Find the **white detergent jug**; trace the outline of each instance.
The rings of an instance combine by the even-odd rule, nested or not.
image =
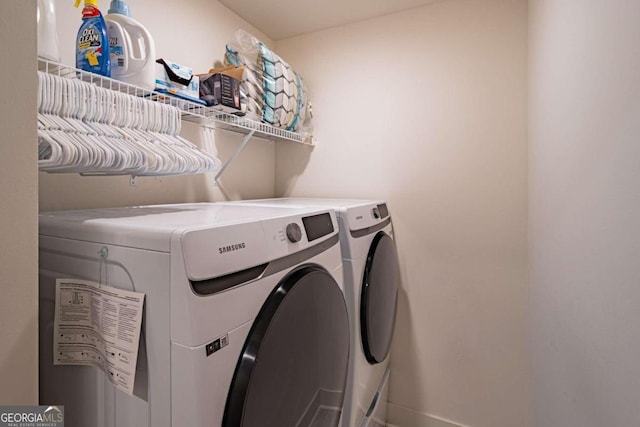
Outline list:
[[[129,8],[126,2],[121,0],[113,0],[105,19],[110,42],[111,64],[111,77],[152,91],[155,86],[155,62],[156,56],[154,40],[148,30],[138,22],[130,17]]]
[[[38,56],[45,59],[56,62],[60,62],[60,54],[56,26],[56,17],[54,0],[37,0],[37,48]]]

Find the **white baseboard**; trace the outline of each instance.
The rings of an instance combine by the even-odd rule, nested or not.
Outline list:
[[[389,402],[387,408],[387,426],[408,427],[467,427],[467,426],[432,415],[420,413],[412,410]]]

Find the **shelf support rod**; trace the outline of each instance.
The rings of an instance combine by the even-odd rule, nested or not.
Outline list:
[[[230,164],[237,156],[243,149],[247,144],[256,131],[252,130],[247,134],[245,135],[240,145],[239,146],[230,157],[231,158],[227,159],[220,169],[216,174],[213,180],[217,183],[219,178]]]

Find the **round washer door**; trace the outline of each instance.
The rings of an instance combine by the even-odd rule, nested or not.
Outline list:
[[[305,266],[294,271],[285,277],[269,296],[253,324],[246,341],[233,377],[227,401],[222,426],[227,427],[304,426],[319,425],[330,427],[338,426],[344,399],[349,351],[349,330],[347,312],[343,293],[335,281],[327,271],[317,266]]]
[[[368,253],[363,278],[360,306],[360,320],[362,344],[367,361],[371,364],[381,363],[389,354],[396,316],[397,298],[399,283],[397,252],[392,238],[384,232],[379,232],[374,238]]]

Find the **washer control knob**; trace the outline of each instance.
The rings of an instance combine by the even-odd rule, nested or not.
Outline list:
[[[300,241],[302,237],[302,233],[301,229],[299,225],[295,223],[291,223],[286,226],[286,235],[289,241],[293,243],[299,242]]]

